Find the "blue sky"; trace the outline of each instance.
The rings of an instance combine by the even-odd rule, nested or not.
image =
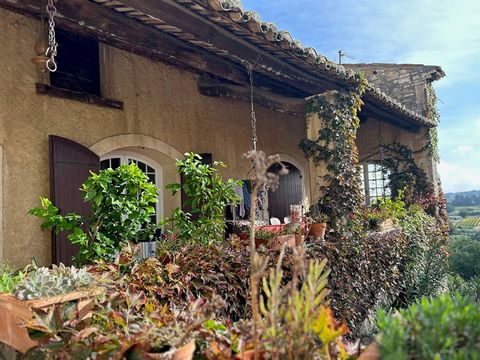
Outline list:
[[[441,123],[439,127],[441,162],[439,167],[444,188],[446,192],[480,189],[480,0],[290,0],[243,0],[244,8],[259,11],[262,20],[276,23],[278,27],[289,31],[306,46],[312,46],[330,59],[336,61],[338,49],[343,49],[352,59],[345,59],[349,62],[417,63],[442,66],[448,76],[435,84],[440,102]]]

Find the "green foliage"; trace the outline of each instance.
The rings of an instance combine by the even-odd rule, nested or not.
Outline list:
[[[461,276],[466,280],[470,280],[472,278],[480,276],[480,241],[474,240],[467,237],[465,238],[456,239],[451,241],[448,248],[449,252],[449,261],[450,269]]]
[[[448,280],[448,288],[450,293],[457,293],[465,297],[469,297],[475,301],[476,303],[480,303],[480,276],[474,277],[466,280],[459,275],[455,274],[450,274]]]
[[[351,91],[331,92],[310,98],[307,102],[307,114],[317,114],[323,122],[323,127],[319,130],[317,139],[302,139],[299,145],[307,157],[312,159],[316,165],[325,164],[328,173],[321,178],[326,184],[320,188],[324,194],[317,205],[321,212],[327,215],[329,219],[329,227],[338,232],[343,232],[350,216],[357,213],[362,201],[361,186],[357,168],[358,158],[358,152],[355,141],[360,122],[357,115],[362,105],[361,95],[363,91],[363,87]]]
[[[92,278],[85,268],[77,269],[74,267],[66,267],[62,264],[58,267],[54,264],[52,269],[44,268],[37,269],[27,274],[14,288],[15,296],[22,300],[29,300],[50,297],[82,289],[90,286],[92,282]]]
[[[270,240],[276,236],[276,233],[271,231],[265,230],[259,230],[255,232],[255,238],[258,240]]]
[[[25,275],[24,271],[14,271],[11,267],[6,264],[0,265],[0,293],[6,293],[10,294],[13,293],[16,285],[21,282]]]
[[[404,274],[407,258],[407,241],[399,228],[394,230],[380,233],[374,232],[363,238],[348,238],[332,243],[319,243],[308,246],[306,251],[309,258],[327,258],[331,271],[329,282],[331,306],[338,318],[345,319],[354,337],[361,335],[362,329],[362,324],[379,302],[390,304],[395,300],[404,282]]]
[[[478,342],[480,338],[480,307],[473,303],[471,299],[447,294],[433,299],[424,298],[419,302],[393,315],[388,315],[382,311],[378,314],[378,324],[380,331],[378,339],[380,346],[381,358],[386,360],[433,359],[478,359]]]
[[[326,288],[329,271],[325,269],[326,261],[312,261],[302,265],[303,259],[297,257],[295,261],[298,270],[294,271],[292,282],[285,286],[281,286],[284,274],[281,268],[282,256],[280,256],[277,266],[269,271],[268,276],[263,277],[262,286],[264,295],[260,301],[262,337],[262,346],[267,349],[272,358],[310,359],[323,358],[330,358],[332,344],[336,344],[340,350],[344,350],[342,344],[337,339],[348,331],[345,325],[339,325],[333,317],[330,310],[326,305],[326,298],[329,292]],[[297,276],[303,277],[304,281],[297,287]]]
[[[403,233],[408,241],[407,256],[408,261],[406,265],[404,286],[394,306],[397,307],[406,307],[415,302],[423,296],[434,296],[445,290],[446,279],[448,270],[447,254],[445,248],[445,238],[441,231],[438,227],[435,218],[428,215],[418,206],[410,208],[407,215],[399,222]]]
[[[226,166],[221,162],[214,162],[213,166],[202,164],[200,155],[189,153],[184,160],[177,160],[176,164],[178,173],[183,175],[183,184],[176,183],[167,185],[167,189],[171,190],[173,195],[182,190],[185,196],[184,208],[190,208],[190,211],[185,211],[179,208],[175,209],[171,217],[163,220],[162,225],[173,221],[177,234],[177,238],[180,243],[196,242],[205,245],[223,241],[226,224],[224,220],[225,207],[230,204],[237,204],[240,200],[234,190],[234,184],[241,185],[241,182],[230,179],[224,182],[217,168]]]
[[[437,98],[436,91],[431,83],[427,85],[427,117],[436,125],[440,124],[440,115],[437,108]],[[439,150],[438,143],[438,134],[437,125],[427,130],[426,139],[426,144],[424,148],[433,159],[437,162],[440,160]]]
[[[42,207],[29,210],[29,214],[39,217],[44,221],[42,225],[42,229],[51,229],[56,232],[70,232],[68,238],[74,245],[79,245],[80,249],[74,260],[79,264],[85,264],[101,259],[113,259],[118,251],[129,241],[135,241],[147,239],[153,234],[156,224],[151,224],[151,217],[155,212],[155,205],[157,201],[157,189],[135,164],[121,166],[115,170],[111,169],[104,170],[97,174],[93,173],[83,185],[82,190],[85,194],[85,201],[91,202],[92,210],[92,215],[90,219],[83,219],[80,215],[74,214],[61,215],[59,209],[55,207],[49,199],[40,197]]]

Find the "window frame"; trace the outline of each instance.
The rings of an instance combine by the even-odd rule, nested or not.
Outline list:
[[[389,175],[390,170],[387,168],[379,164],[374,162],[364,163],[360,164],[362,181],[362,190],[364,198],[364,205],[371,205],[377,200],[382,197],[391,198],[391,191]],[[372,179],[370,176],[371,173],[377,173],[380,171],[383,175],[384,169],[387,171],[387,175],[381,179],[376,178]],[[375,188],[377,195],[371,196],[371,190],[373,189],[370,185],[371,182],[375,182]],[[373,171],[370,170],[370,165],[375,167]],[[379,188],[382,192],[382,194],[378,195]],[[381,180],[381,185],[379,186],[378,184]],[[386,190],[388,190],[388,194],[386,194]]]

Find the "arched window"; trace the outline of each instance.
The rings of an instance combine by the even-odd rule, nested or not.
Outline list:
[[[131,152],[116,151],[103,156],[100,160],[100,170],[104,170],[110,168],[115,169],[124,164],[128,165],[133,163],[137,165],[144,174],[149,178],[151,182],[157,186],[158,190],[158,200],[155,213],[151,218],[152,223],[157,224],[163,214],[163,196],[162,171],[161,167],[155,162],[145,156]],[[155,247],[153,243],[152,244],[143,246],[140,255],[144,258],[155,254]],[[159,232],[156,237],[160,237],[160,229]]]

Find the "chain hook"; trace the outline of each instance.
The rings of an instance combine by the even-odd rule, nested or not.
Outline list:
[[[251,123],[252,137],[253,149],[257,151],[257,125],[256,114],[254,106],[254,82],[253,65],[249,64],[248,64],[247,68],[249,77],[250,87],[250,91],[251,113]]]
[[[57,14],[57,9],[55,5],[56,0],[47,0],[46,10],[48,17],[48,47],[44,55],[49,58],[46,63],[46,68],[51,72],[55,72],[57,69],[57,64],[55,58],[57,55],[57,51],[58,43],[56,42],[55,25],[55,17]]]

